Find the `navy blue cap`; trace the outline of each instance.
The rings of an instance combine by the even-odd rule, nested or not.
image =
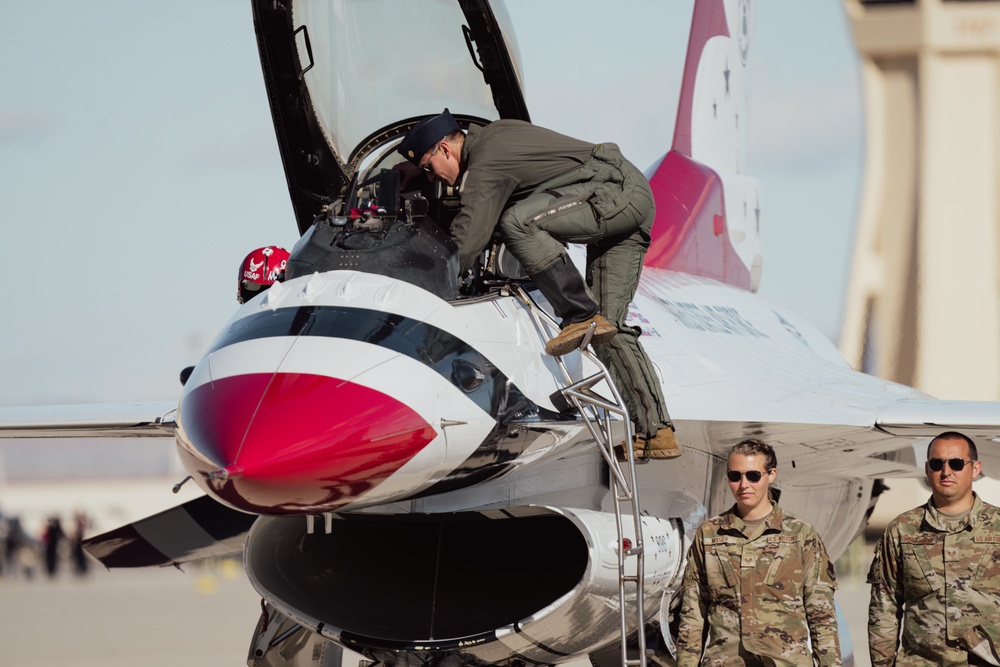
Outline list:
[[[446,107],[441,114],[427,117],[419,122],[410,130],[397,149],[399,153],[416,166],[424,154],[443,138],[460,129],[460,127]]]

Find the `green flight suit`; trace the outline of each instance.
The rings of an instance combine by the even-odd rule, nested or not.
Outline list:
[[[596,347],[597,355],[609,370],[640,435],[652,436],[670,420],[657,376],[639,340],[641,329],[625,325],[628,307],[635,294],[655,215],[655,203],[646,177],[623,157],[615,144],[591,144],[522,121],[500,120],[483,127],[470,127],[462,149],[463,170],[460,175],[461,209],[452,223],[451,234],[458,246],[462,270],[469,268],[483,251],[499,222],[505,244],[530,276],[566,259],[564,243],[587,244],[586,284],[599,304],[602,314],[618,328],[618,333],[609,343]]]

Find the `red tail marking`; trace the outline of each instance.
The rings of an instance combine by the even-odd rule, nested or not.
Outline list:
[[[695,81],[703,49],[710,38],[718,36],[730,37],[726,20],[725,11],[722,0],[700,0],[695,3],[678,107],[673,144],[673,149],[689,157],[692,155],[691,136],[691,126],[693,111],[693,101]]]
[[[714,171],[692,159],[692,124],[695,82],[705,45],[713,37],[730,37],[722,0],[698,0],[694,8],[677,115],[672,149],[663,159],[650,181],[656,203],[656,218],[652,232],[651,246],[644,260],[646,266],[673,270],[712,278],[746,289],[750,289],[750,272],[737,255],[728,237],[722,183]]]
[[[656,204],[656,218],[653,229],[651,244],[644,261],[644,265],[713,278],[744,289],[750,289],[750,273],[736,253],[726,232],[723,185],[714,171],[675,151],[667,154],[650,181]]]

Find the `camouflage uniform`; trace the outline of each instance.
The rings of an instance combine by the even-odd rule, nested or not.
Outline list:
[[[930,502],[900,515],[890,523],[877,547],[868,578],[872,586],[869,610],[869,647],[872,666],[893,665],[900,666],[998,664],[991,648],[1000,644],[1000,510],[975,496],[967,521],[953,521],[940,514]],[[904,620],[902,638],[898,642],[900,618]],[[978,646],[984,659],[969,653]]]
[[[836,584],[834,569],[819,536],[809,524],[783,511],[776,503],[761,528],[752,533],[732,509],[702,524],[697,531],[690,549],[683,583],[677,647],[679,667],[699,665],[841,665],[834,599]],[[811,638],[812,656],[807,641]]]

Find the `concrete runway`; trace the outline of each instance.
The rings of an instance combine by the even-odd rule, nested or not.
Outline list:
[[[259,600],[235,561],[203,568],[138,570],[94,570],[82,580],[66,572],[51,580],[36,575],[32,581],[9,577],[0,580],[0,664],[4,667],[162,667],[234,667],[245,665],[250,637],[260,612]],[[844,580],[837,595],[853,635],[858,667],[869,666],[864,636],[867,613],[868,587],[863,582]]]
[[[182,665],[193,667],[245,666],[250,637],[260,612],[259,599],[236,562],[221,567],[187,568],[187,572],[170,569],[105,571],[98,565],[83,579],[64,572],[52,580],[36,574],[32,581],[8,577],[0,580],[0,665],[6,667],[164,667]]]

